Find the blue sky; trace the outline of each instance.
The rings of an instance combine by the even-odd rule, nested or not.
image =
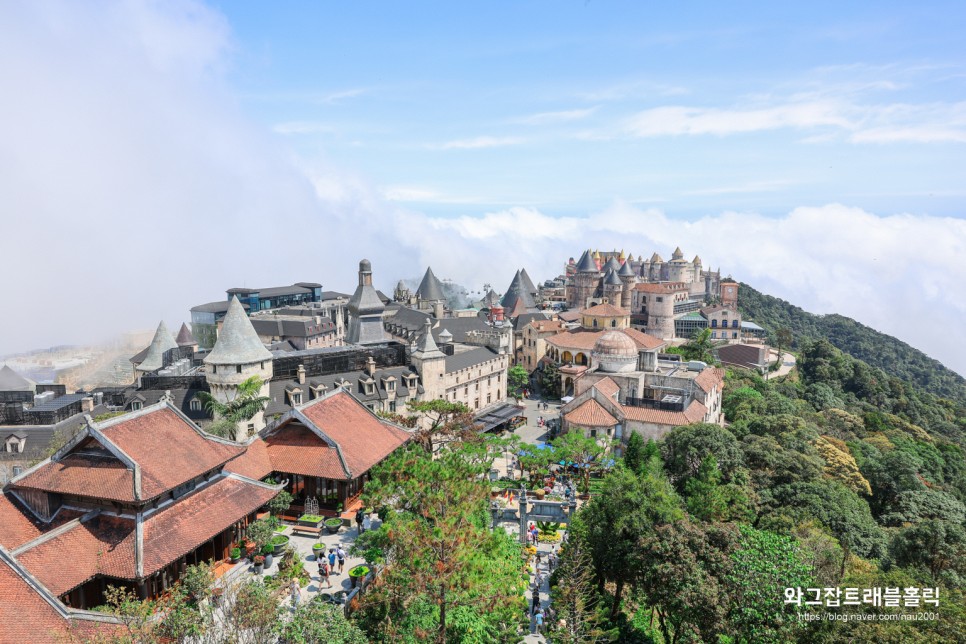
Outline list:
[[[567,215],[600,208],[617,198],[684,217],[732,209],[784,214],[791,204],[845,202],[871,209],[960,216],[965,195],[961,150],[966,140],[966,63],[962,41],[964,9],[961,4],[879,3],[694,3],[690,12],[671,4],[631,2],[533,2],[519,3],[307,3],[272,6],[222,3],[237,44],[228,75],[246,112],[285,136],[302,155],[324,155],[369,177],[387,197],[441,216],[479,212],[481,208],[528,205]]]
[[[352,291],[360,258],[371,259],[376,286],[388,291],[400,278],[417,278],[427,267],[476,291],[487,282],[502,291],[520,266],[538,281],[552,277],[587,246],[668,255],[677,246],[726,273],[816,313],[838,312],[903,339],[966,374],[966,345],[947,342],[966,317],[966,47],[963,3],[680,3],[610,2],[282,3],[35,0],[0,4],[0,194],[5,195],[0,255],[19,277],[3,283],[10,314],[0,316],[0,354],[104,338],[124,330],[154,328],[160,318],[177,329],[194,304],[221,299],[227,288],[318,281],[331,289]],[[36,314],[37,306],[53,302],[73,316]]]

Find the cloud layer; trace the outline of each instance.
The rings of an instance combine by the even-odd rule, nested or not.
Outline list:
[[[749,212],[722,212],[682,221],[669,211],[643,210],[620,201],[588,215],[563,217],[525,207],[439,218],[400,207],[399,202],[441,194],[422,188],[376,189],[366,177],[352,174],[330,159],[303,159],[292,154],[287,138],[255,124],[241,113],[223,76],[234,44],[221,16],[192,1],[160,4],[88,5],[37,3],[4,5],[0,22],[0,84],[11,89],[0,103],[0,193],[5,197],[1,251],[7,271],[4,283],[5,315],[0,318],[0,354],[104,338],[122,330],[153,327],[161,317],[176,328],[194,304],[222,298],[227,287],[276,285],[311,279],[336,290],[352,290],[359,258],[372,259],[377,285],[384,289],[432,264],[435,272],[477,290],[486,282],[503,291],[520,265],[539,281],[559,274],[566,259],[589,246],[666,255],[676,246],[735,277],[816,312],[840,312],[907,341],[966,373],[966,347],[949,341],[966,313],[966,286],[957,270],[966,254],[966,221],[918,214],[877,214],[838,204],[796,208],[777,218]],[[837,104],[816,102],[794,109],[727,112],[672,107],[636,122],[637,134],[723,133],[764,123],[774,127],[843,126],[853,118]],[[442,143],[449,150],[517,144],[496,136]],[[577,120],[585,115],[577,111],[534,115],[542,123]],[[942,108],[943,123],[960,126],[958,111]],[[288,130],[322,127],[312,122],[291,123]]]

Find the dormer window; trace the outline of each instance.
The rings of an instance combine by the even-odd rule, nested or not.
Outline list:
[[[189,403],[189,407],[191,411],[202,411],[202,406],[201,401],[196,398],[192,398]]]
[[[12,435],[7,438],[5,445],[5,451],[9,453],[22,453],[25,445],[25,437],[21,437],[16,435]]]
[[[289,398],[289,404],[294,407],[302,404],[303,394],[302,390],[297,387],[286,390]]]
[[[138,411],[142,409],[142,403],[139,401],[133,401],[131,404],[131,410],[134,411]]]

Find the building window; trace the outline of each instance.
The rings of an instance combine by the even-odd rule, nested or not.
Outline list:
[[[733,332],[733,339],[737,339],[738,338],[738,334],[737,332]]]
[[[662,303],[663,301],[663,297],[656,297],[656,301],[659,303]]]
[[[711,323],[712,328],[717,328],[718,324],[718,322],[715,318],[715,320],[712,320]]]
[[[590,432],[590,436],[594,439],[597,435],[597,431],[596,429],[592,429]]]
[[[202,405],[201,407],[201,402],[197,399],[192,399],[189,404],[190,411],[201,411]]]
[[[389,404],[389,411],[393,413],[397,412],[396,411],[396,402],[394,401],[390,401]]]
[[[293,405],[297,406],[302,404],[302,394],[300,393],[294,393],[292,396],[293,401]]]
[[[242,366],[240,365],[236,365],[236,373],[242,373]]]
[[[142,409],[142,403],[139,401],[135,401],[131,403],[131,410],[133,411],[137,411]]]
[[[13,475],[14,477],[18,476],[23,472],[23,468],[20,466],[13,466]]]
[[[491,402],[491,398],[492,394],[488,393],[487,396],[487,404],[490,404]]]
[[[611,326],[614,327],[618,326],[617,325],[617,321],[616,320],[612,320],[611,322]]]
[[[216,374],[217,372],[217,365],[212,365],[212,374]]]

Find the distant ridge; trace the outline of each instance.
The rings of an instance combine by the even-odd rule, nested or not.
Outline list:
[[[796,344],[807,338],[826,338],[834,347],[934,395],[966,404],[966,379],[940,362],[900,340],[871,328],[852,319],[838,314],[818,315],[810,313],[781,299],[763,293],[744,283],[740,285],[739,308],[743,316],[765,328],[772,335],[777,328],[786,327],[794,334]]]

